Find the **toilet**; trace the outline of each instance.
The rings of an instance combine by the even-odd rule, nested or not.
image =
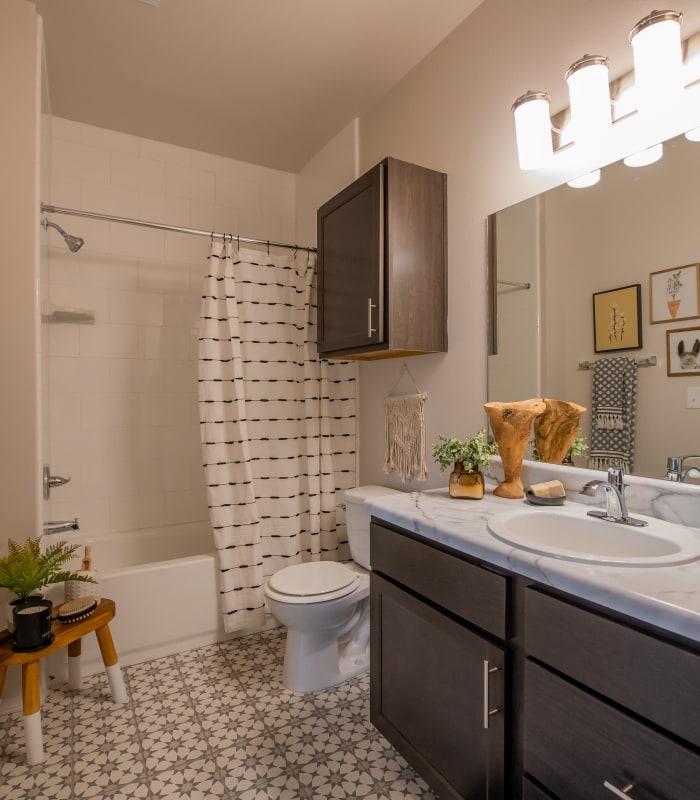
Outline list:
[[[348,540],[353,561],[349,563],[325,561],[303,563],[286,567],[272,575],[265,584],[264,593],[271,614],[288,629],[283,671],[283,683],[291,690],[297,692],[312,692],[335,685],[367,670],[369,666],[369,599],[370,513],[364,504],[367,499],[402,492],[384,487],[369,485],[344,491]]]

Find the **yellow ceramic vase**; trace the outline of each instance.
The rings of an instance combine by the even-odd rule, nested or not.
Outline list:
[[[482,499],[484,495],[484,480],[483,475],[479,470],[469,471],[465,470],[461,462],[457,462],[454,469],[451,473],[449,479],[449,492],[450,496],[455,498],[476,499]]]

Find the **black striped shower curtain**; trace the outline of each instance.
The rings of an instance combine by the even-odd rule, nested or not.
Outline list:
[[[203,289],[200,322],[198,374],[200,426],[210,519],[218,555],[220,599],[225,631],[258,630],[265,622],[263,585],[266,578],[284,566],[310,560],[347,558],[347,538],[339,490],[355,486],[355,433],[356,393],[355,366],[347,362],[324,362],[316,354],[315,256],[303,252],[280,255],[234,248],[233,242],[213,242]]]

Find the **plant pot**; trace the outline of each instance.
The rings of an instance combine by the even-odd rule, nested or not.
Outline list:
[[[668,307],[671,318],[674,319],[676,318],[681,301],[680,299],[675,299],[667,302]]]
[[[471,471],[466,471],[461,463],[457,462],[454,469],[450,474],[448,487],[450,496],[455,498],[474,499],[482,499],[484,495],[484,480],[483,475],[479,470]]]
[[[52,602],[41,597],[34,596],[24,599],[16,600],[11,603],[13,611],[13,636],[14,642],[13,649],[18,652],[30,652],[44,648],[52,642],[54,637],[51,632]]]

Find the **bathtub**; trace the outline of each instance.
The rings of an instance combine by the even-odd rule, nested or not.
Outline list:
[[[110,627],[121,665],[125,666],[218,642],[234,636],[225,633],[218,607],[217,572],[216,558],[211,530],[206,521],[104,535],[90,536],[81,531],[73,534],[57,534],[57,539],[92,545],[93,568],[99,573],[101,595],[115,600],[117,613]],[[100,672],[103,668],[96,637],[89,635],[82,641],[82,667],[84,676]],[[61,678],[65,676],[65,654],[60,652],[49,658],[50,675]],[[70,566],[79,570],[80,563],[77,559]],[[63,600],[62,594],[52,599],[57,603]]]

